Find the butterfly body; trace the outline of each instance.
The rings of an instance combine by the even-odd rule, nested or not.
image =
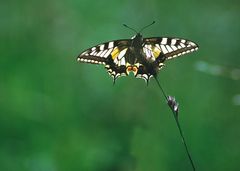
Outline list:
[[[197,50],[198,46],[193,42],[188,40],[177,38],[169,38],[159,37],[147,38],[143,38],[141,34],[137,33],[132,39],[125,39],[112,41],[104,43],[98,45],[88,49],[81,53],[77,58],[78,61],[83,62],[97,64],[103,64],[108,71],[109,74],[113,77],[114,81],[121,76],[127,76],[131,72],[133,72],[135,77],[144,79],[147,83],[152,76],[156,76],[159,70],[163,67],[166,60],[171,59],[190,52]]]

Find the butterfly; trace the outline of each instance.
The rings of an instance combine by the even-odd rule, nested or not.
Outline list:
[[[106,68],[110,76],[112,76],[114,81],[121,76],[127,76],[132,71],[136,78],[143,78],[148,84],[150,77],[156,77],[159,70],[163,67],[166,60],[172,59],[183,55],[198,50],[198,45],[192,41],[180,38],[160,37],[155,37],[145,38],[141,35],[141,31],[147,27],[155,23],[154,21],[152,24],[146,26],[139,32],[131,28],[126,25],[123,25],[135,31],[136,35],[130,39],[123,39],[111,41],[99,44],[84,51],[77,57],[77,61],[86,63],[99,64],[105,65],[105,69]]]

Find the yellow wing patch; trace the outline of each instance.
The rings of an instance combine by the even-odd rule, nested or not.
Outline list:
[[[155,46],[151,46],[152,53],[155,58],[159,57],[159,56],[161,52],[160,48],[159,48]]]
[[[120,53],[120,51],[118,47],[115,47],[111,54],[113,61]]]
[[[128,48],[121,49],[123,48],[119,49],[118,47],[115,47],[112,52],[111,55],[113,60],[115,60],[115,59],[120,61],[121,60],[123,59],[124,55],[125,55]]]

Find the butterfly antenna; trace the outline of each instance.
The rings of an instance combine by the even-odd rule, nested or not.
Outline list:
[[[175,99],[174,97],[168,96],[167,96],[162,87],[160,84],[160,83],[156,76],[154,76],[155,79],[165,98],[166,99],[169,106],[172,111],[173,115],[177,125],[181,138],[185,148],[187,154],[191,164],[193,171],[195,171],[195,166],[193,162],[192,158],[189,151],[183,134],[178,118],[178,104]]]
[[[152,25],[156,22],[154,20],[152,23],[142,28],[139,33],[141,33],[143,30]]]
[[[137,35],[138,32],[134,29],[125,24],[122,25],[131,30],[133,30]]]

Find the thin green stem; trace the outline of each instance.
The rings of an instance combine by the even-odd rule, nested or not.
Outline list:
[[[178,129],[179,130],[182,141],[182,143],[183,143],[189,159],[193,170],[194,171],[196,170],[191,156],[186,143],[181,127],[178,119],[178,110],[176,110],[172,107],[174,106],[169,105],[169,106],[171,109],[175,120],[177,125]],[[156,76],[154,76],[155,79],[165,98],[167,100],[168,104],[170,104],[169,101],[170,100],[166,94],[165,93]]]

